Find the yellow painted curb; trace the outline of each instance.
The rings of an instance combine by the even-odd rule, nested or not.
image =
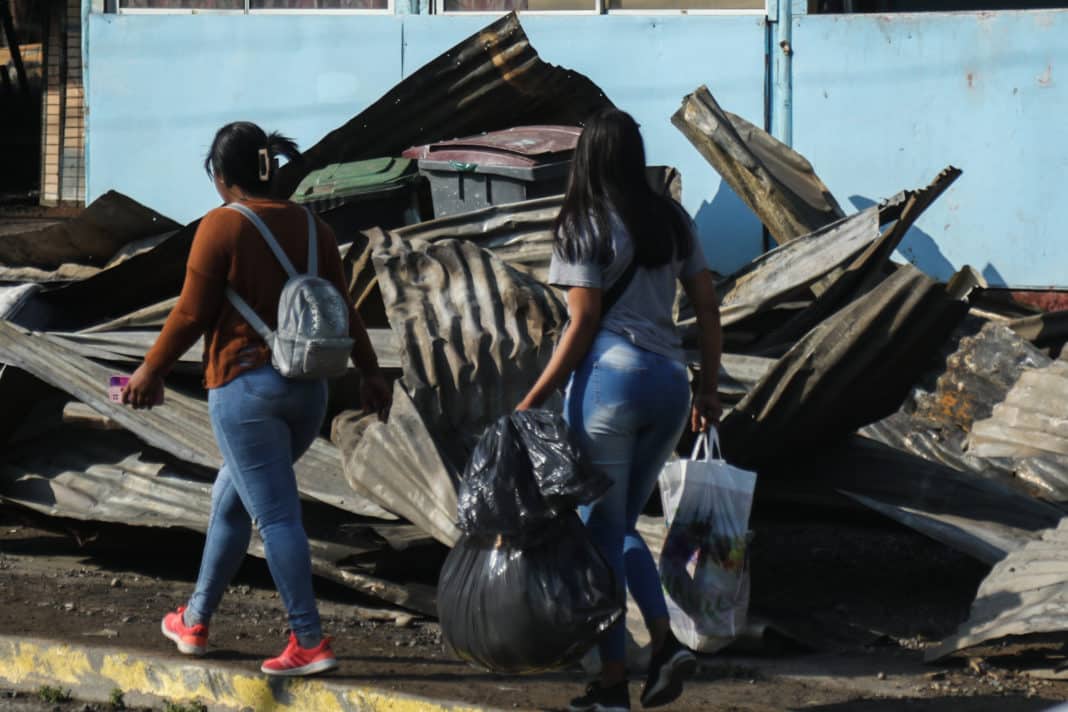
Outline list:
[[[127,704],[159,706],[166,701],[203,703],[210,711],[251,710],[255,712],[492,712],[492,708],[420,698],[371,687],[345,685],[323,679],[275,678],[254,674],[224,665],[176,660],[140,653],[132,654],[105,647],[78,645],[42,640],[0,636],[0,684],[17,690],[31,692],[45,685],[69,688],[75,698],[92,702],[107,702],[113,690],[120,689]]]

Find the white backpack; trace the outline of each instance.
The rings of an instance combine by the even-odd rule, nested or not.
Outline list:
[[[316,223],[312,213],[306,209],[308,220],[308,270],[306,274],[298,274],[270,230],[248,206],[233,203],[225,206],[244,215],[258,230],[289,276],[281,293],[278,308],[277,330],[273,332],[231,286],[226,287],[227,297],[235,308],[265,341],[271,352],[272,365],[284,377],[298,379],[317,379],[338,377],[346,372],[353,342],[349,335],[349,305],[334,284],[317,276],[318,259]]]

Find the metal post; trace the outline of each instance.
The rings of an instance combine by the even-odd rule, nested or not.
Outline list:
[[[29,95],[30,89],[27,74],[22,60],[20,48],[16,34],[12,17],[9,0],[0,0],[0,23],[3,27],[7,43],[15,68],[20,89],[24,95]]]
[[[792,42],[792,0],[779,0],[774,27],[774,41],[770,51],[771,74],[772,78],[771,131],[773,136],[787,145],[792,146],[792,57],[793,53]]]

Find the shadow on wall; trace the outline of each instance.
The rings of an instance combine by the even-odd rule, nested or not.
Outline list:
[[[938,280],[946,281],[958,270],[943,254],[932,236],[920,229],[914,225],[906,234],[898,248],[897,254],[930,276]],[[878,202],[864,196],[855,195],[850,197],[850,201],[858,211],[876,205]],[[988,266],[989,270],[997,271]]]
[[[704,200],[694,217],[708,262],[713,270],[724,275],[732,273],[739,269],[762,253],[762,226],[750,209],[725,182],[721,181],[718,191],[711,201]]]

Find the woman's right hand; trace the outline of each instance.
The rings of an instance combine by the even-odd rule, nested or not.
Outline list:
[[[694,433],[706,432],[713,426],[718,426],[722,412],[722,408],[717,391],[713,390],[709,392],[700,392],[694,397],[691,415],[691,426]]]
[[[366,376],[361,381],[361,399],[362,407],[367,411],[377,413],[382,423],[387,420],[392,400],[392,390],[380,371]]]

